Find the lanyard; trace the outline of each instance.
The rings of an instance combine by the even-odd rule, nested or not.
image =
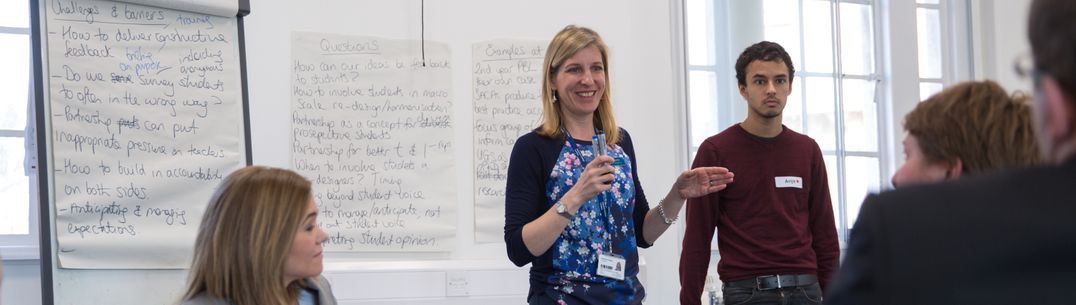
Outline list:
[[[611,210],[610,195],[608,190],[599,194],[595,199],[599,204],[600,217],[602,217],[602,227],[606,232],[603,233],[603,252],[613,253],[611,240],[616,232],[615,229],[614,218]],[[567,130],[562,128],[562,132],[566,135],[567,141],[572,153],[578,158],[583,161],[592,162],[597,158],[597,155],[592,156],[588,161],[583,154],[579,152],[578,144]],[[604,134],[599,130],[595,129],[595,134],[592,138],[592,145],[599,145],[599,138],[604,138]]]

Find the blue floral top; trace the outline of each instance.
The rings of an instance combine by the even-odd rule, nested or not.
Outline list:
[[[506,238],[510,258],[520,266],[532,261],[530,297],[548,297],[562,304],[640,304],[646,293],[638,280],[638,247],[650,247],[641,238],[641,224],[649,207],[642,194],[635,171],[634,153],[627,133],[622,131],[624,136],[620,143],[608,146],[608,154],[616,160],[614,164],[614,179],[611,189],[590,199],[581,207],[550,249],[540,257],[533,257],[522,243],[521,228],[547,211],[572,187],[587,165],[594,157],[590,142],[577,140],[571,141],[560,140],[552,147],[548,147],[549,143],[531,143],[532,141],[547,142],[552,139],[522,137],[517,141],[509,167],[508,197],[506,201]],[[534,166],[521,166],[515,162],[526,163],[546,161],[550,161],[548,172],[544,163],[541,167],[546,174],[540,201],[532,203],[533,207],[523,207],[527,193],[512,185],[521,183],[512,177]],[[618,280],[596,275],[598,255],[607,251],[625,258],[625,280]],[[522,152],[537,145],[555,149],[554,153],[527,156]],[[515,217],[526,213],[529,217]]]

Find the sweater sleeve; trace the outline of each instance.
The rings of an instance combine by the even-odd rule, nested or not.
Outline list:
[[[716,224],[716,211],[719,201],[719,196],[717,192],[704,196],[687,200],[685,231],[679,269],[681,289],[680,294],[680,305],[699,305],[705,284],[705,279],[708,269],[711,249],[710,244],[714,234],[714,228]],[[705,141],[698,151],[691,168],[710,166],[718,166],[717,151]]]
[[[648,248],[653,245],[649,243],[643,237],[645,219],[646,215],[650,208],[639,179],[636,158],[632,141],[627,131],[623,129],[619,129],[623,138],[620,142],[620,146],[624,149],[625,153],[629,156],[631,164],[632,174],[635,191],[635,206],[633,211],[633,215],[635,226],[636,243],[639,248]]]
[[[549,207],[544,196],[544,186],[547,178],[542,176],[542,167],[540,151],[541,146],[537,141],[538,137],[533,134],[522,136],[515,144],[509,160],[506,189],[504,238],[509,259],[516,265],[521,267],[534,261],[537,257],[530,253],[523,241],[522,232],[523,226],[541,216]]]
[[[818,277],[821,288],[825,291],[831,278],[837,267],[839,260],[839,246],[827,175],[823,157],[818,146],[814,143],[814,159],[812,167],[812,175],[809,199],[809,224],[812,235],[812,247],[816,255]]]

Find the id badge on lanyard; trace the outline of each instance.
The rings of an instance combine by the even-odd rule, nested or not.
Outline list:
[[[611,253],[603,253],[598,256],[597,274],[600,276],[623,281],[625,277],[626,261],[622,256]]]
[[[626,263],[626,259],[622,256],[612,253],[602,253],[598,255],[597,268],[596,267],[597,275],[617,280],[623,281],[625,277]],[[596,132],[592,139],[592,151],[594,158],[608,154],[608,148],[605,135],[600,132]],[[606,214],[611,213],[607,205],[609,200],[603,197],[602,210]],[[614,166],[622,166],[626,163],[620,158],[615,158]],[[569,142],[574,149],[575,145],[570,134],[563,130],[566,134]],[[605,242],[604,249],[612,250],[607,237]],[[603,193],[599,196],[608,196]],[[605,230],[610,233],[613,231]]]

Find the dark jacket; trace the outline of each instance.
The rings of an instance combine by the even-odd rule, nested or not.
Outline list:
[[[870,196],[866,199],[850,237],[846,258],[825,300],[827,304],[1076,304],[1076,194],[1076,158],[1061,166],[1045,167],[1000,173],[983,177],[971,177],[949,183],[912,187]]]

